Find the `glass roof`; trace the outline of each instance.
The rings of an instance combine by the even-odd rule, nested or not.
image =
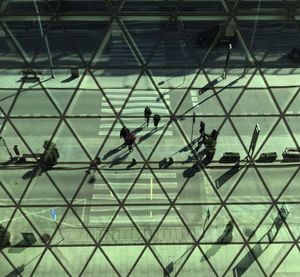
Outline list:
[[[296,0],[150,0],[96,0],[92,1],[70,0],[2,0],[0,7],[0,276],[236,276],[300,276],[300,211],[300,150],[300,68],[300,2]],[[152,113],[144,113],[147,106]]]

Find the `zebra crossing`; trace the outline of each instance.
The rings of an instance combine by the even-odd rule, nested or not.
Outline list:
[[[168,201],[165,195],[151,173],[142,173],[139,178],[127,199],[128,203],[132,204],[139,203],[163,203],[167,203]],[[109,171],[103,174],[119,198],[123,199],[130,188],[138,172],[134,171],[122,172],[122,177],[113,171]],[[149,220],[156,224],[166,212],[166,206],[130,206],[129,212],[139,218],[139,223],[149,223]],[[155,174],[171,199],[174,199],[178,192],[177,177],[176,172],[161,171]],[[93,189],[92,200],[96,203],[111,203],[111,201],[115,199],[112,193],[104,182],[102,183],[95,183]],[[89,222],[93,224],[99,223],[99,216],[102,223],[107,216],[107,220],[111,220],[112,212],[116,208],[108,207],[91,207],[90,211]],[[128,218],[124,218],[124,224],[128,222]],[[174,223],[177,223],[176,218],[174,218]],[[118,222],[122,222],[122,218],[120,218]]]
[[[162,116],[169,116],[169,113],[162,101],[157,101],[158,95],[156,92],[138,90],[134,91],[127,104],[121,114],[126,116],[133,115],[138,115],[142,118],[137,118],[123,119],[125,126],[131,130],[133,130],[140,126],[144,121],[143,117],[144,113],[144,108],[148,105],[151,109],[153,114],[157,113]],[[109,97],[111,103],[116,110],[120,110],[128,96],[128,92],[124,91],[119,91],[115,95],[111,94]],[[106,136],[112,124],[112,120],[103,118],[101,120],[99,134],[101,136]],[[121,124],[117,123],[109,136],[114,137],[120,137],[120,131],[123,126]],[[111,109],[108,103],[102,101],[101,108],[101,113],[105,114],[107,113],[111,113]],[[153,125],[153,123],[150,119],[149,128],[145,128],[139,132],[139,135],[142,136],[148,133]],[[173,136],[173,130],[169,127],[163,136]],[[164,99],[170,107],[170,95],[164,95]],[[160,136],[163,131],[163,128],[159,129],[152,136]]]

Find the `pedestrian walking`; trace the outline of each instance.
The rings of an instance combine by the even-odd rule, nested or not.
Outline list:
[[[200,121],[200,127],[199,131],[200,135],[200,138],[203,139],[205,132],[205,123],[202,121]]]
[[[128,148],[130,152],[133,151],[133,147],[132,147],[134,143],[136,138],[134,134],[135,133],[129,132],[126,137],[125,140],[126,145],[128,145]]]
[[[156,114],[153,116],[154,126],[156,130],[157,128],[157,127],[161,119],[160,115]]]
[[[200,135],[198,139],[198,144],[197,148],[200,149],[202,144],[203,144],[205,136],[205,123],[202,121],[200,121],[200,127],[199,131]]]
[[[147,127],[149,125],[149,121],[152,113],[151,109],[147,106],[146,105],[144,112],[144,117],[146,121]]]
[[[130,130],[124,126],[120,131],[120,138],[123,138],[125,141],[126,136],[130,133]]]

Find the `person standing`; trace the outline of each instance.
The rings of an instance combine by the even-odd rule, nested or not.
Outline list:
[[[200,135],[200,139],[203,139],[204,138],[205,130],[205,123],[202,121],[200,121],[200,127],[199,131]]]
[[[146,121],[147,127],[149,125],[149,121],[152,113],[151,109],[147,106],[146,105],[144,112],[144,117]]]
[[[160,115],[156,114],[153,116],[154,126],[156,130],[157,128],[157,127],[161,119]]]

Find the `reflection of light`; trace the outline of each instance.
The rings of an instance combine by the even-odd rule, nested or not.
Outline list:
[[[110,189],[110,194],[112,198],[113,196],[112,191]]]

